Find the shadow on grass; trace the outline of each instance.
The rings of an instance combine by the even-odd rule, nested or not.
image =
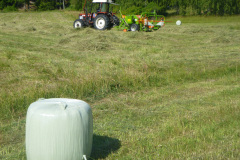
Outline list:
[[[121,142],[118,139],[112,138],[105,136],[93,135],[93,146],[90,160],[103,159],[107,157],[107,156],[113,152],[117,151],[121,146]]]

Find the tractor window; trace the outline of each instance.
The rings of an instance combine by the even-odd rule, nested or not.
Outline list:
[[[101,12],[109,12],[109,4],[107,3],[102,3],[101,6]]]
[[[96,12],[96,13],[100,11],[100,4],[96,3],[93,3],[92,8],[92,12]]]

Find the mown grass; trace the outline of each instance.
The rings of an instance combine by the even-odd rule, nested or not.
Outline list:
[[[240,46],[239,16],[227,17],[170,17],[166,19],[174,23],[167,23],[165,27],[155,32],[125,33],[114,29],[102,32],[89,28],[77,30],[72,28],[75,12],[34,12],[32,13],[0,13],[0,20],[0,107],[0,159],[26,159],[24,144],[25,128],[25,117],[28,106],[39,98],[61,97],[82,99],[92,105],[94,120],[94,144],[92,158],[97,159],[239,159],[240,141],[240,103],[239,99],[240,91]],[[182,20],[182,26],[175,26],[176,19]]]

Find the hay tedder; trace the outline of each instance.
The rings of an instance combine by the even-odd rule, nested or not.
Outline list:
[[[156,15],[158,14],[154,11],[155,12],[144,12],[140,15],[122,15],[121,10],[120,13],[121,15],[120,22],[119,26],[115,26],[117,27],[115,28],[122,29],[125,31],[150,31],[157,30],[165,25],[165,17],[162,15]]]
[[[114,27],[120,30],[129,31],[150,31],[157,30],[165,25],[165,17],[161,15],[158,15],[155,11],[151,12],[144,12],[140,15],[122,15],[121,10],[120,8],[120,12],[121,18],[119,19],[114,13],[110,11],[110,4],[114,4],[117,5],[112,1],[114,0],[85,0],[85,3],[83,8],[84,12],[84,14],[80,14],[78,19],[75,20],[73,24],[74,28],[81,28],[89,26],[99,30],[105,30]],[[90,2],[90,5],[86,5],[89,4],[86,2]]]

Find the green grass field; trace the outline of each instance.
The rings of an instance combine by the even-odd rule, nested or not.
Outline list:
[[[100,31],[89,28],[77,30],[73,29],[72,24],[77,16],[77,12],[56,12],[8,13],[0,13],[0,159],[7,160],[26,160],[25,149],[25,118],[28,106],[39,98],[50,98],[54,97],[74,98],[84,100],[92,106],[94,121],[94,137],[92,159],[150,159],[154,160],[161,159],[240,159],[240,16],[224,17],[170,17],[165,19],[173,23],[167,23],[165,27],[155,32],[126,32],[116,30]],[[179,18],[184,23],[180,26],[174,25]]]

